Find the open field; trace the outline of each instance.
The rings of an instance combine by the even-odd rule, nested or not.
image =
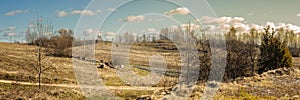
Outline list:
[[[20,44],[0,43],[0,81],[0,99],[67,99],[71,100],[76,99],[86,99],[78,87],[74,72],[71,58],[50,57],[46,56],[47,58],[44,63],[46,65],[53,63],[53,67],[42,74],[42,89],[39,90],[37,84],[37,74],[33,67],[35,63],[36,51],[36,47],[27,45]],[[299,99],[300,91],[300,58],[294,58],[294,67],[290,69],[279,69],[270,71],[263,74],[251,77],[239,78],[226,83],[221,83],[220,88],[217,93],[215,98],[227,100],[228,99],[280,99]],[[138,90],[139,87],[132,87],[128,84],[123,82],[116,73],[115,69],[106,66],[102,69],[97,69],[106,86],[109,87],[114,94],[125,99],[136,99],[142,96],[147,96],[158,99],[167,94],[163,90],[173,87],[177,82],[178,79],[170,73],[174,73],[180,69],[176,67],[180,64],[179,58],[178,53],[174,50],[162,51],[159,47],[149,46],[151,43],[146,44],[134,44],[130,53],[130,61],[132,65],[133,71],[139,75],[144,76],[150,73],[148,63],[152,54],[161,54],[166,60],[170,75],[164,76],[163,80],[151,89]],[[101,43],[96,45],[96,60],[102,60],[109,61],[110,57],[111,43]],[[204,91],[205,84],[198,84],[190,97],[190,100],[199,99]],[[162,87],[166,85],[166,89]]]

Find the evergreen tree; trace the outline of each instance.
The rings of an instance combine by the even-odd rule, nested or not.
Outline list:
[[[292,57],[287,47],[286,41],[280,41],[280,38],[275,36],[275,32],[273,28],[271,34],[269,31],[270,27],[269,26],[265,29],[265,33],[263,35],[262,43],[260,47],[261,55],[260,53],[259,65],[260,67],[258,71],[260,74],[266,71],[271,70],[278,68],[285,67],[291,67],[292,65]]]

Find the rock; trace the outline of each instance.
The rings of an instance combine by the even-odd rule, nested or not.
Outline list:
[[[275,71],[276,75],[280,75],[280,76],[284,74],[281,72],[283,71],[277,70]]]
[[[293,98],[299,98],[299,95],[294,95]]]
[[[164,95],[169,94],[165,91],[163,92],[161,92],[160,95]]]
[[[218,87],[219,83],[215,81],[210,81],[212,82],[208,82],[208,86],[212,88],[214,88]]]
[[[101,63],[99,67],[96,68],[100,68],[103,69],[104,67],[103,63],[102,65]]]
[[[109,67],[114,69],[115,68],[112,64],[111,62],[104,62],[105,65]]]
[[[250,87],[251,87],[251,84],[250,83],[246,83],[244,84],[243,85],[243,86]]]
[[[142,95],[142,96],[136,99],[137,100],[151,100],[151,96],[147,95]]]
[[[276,75],[275,74],[275,72],[273,71],[271,71],[266,74]]]

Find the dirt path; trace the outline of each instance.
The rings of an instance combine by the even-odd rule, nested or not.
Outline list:
[[[128,86],[106,86],[102,87],[96,87],[98,88],[108,89],[119,90],[153,90],[162,89],[165,87],[144,87]],[[38,86],[38,83],[24,82],[17,81],[5,80],[0,80],[0,83],[12,84],[25,85],[34,86]],[[79,86],[74,84],[51,84],[41,83],[42,86],[48,86],[57,87],[72,88],[79,88]],[[84,86],[81,88],[96,88],[92,86],[91,86]]]

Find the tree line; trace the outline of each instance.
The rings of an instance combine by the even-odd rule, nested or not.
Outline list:
[[[208,35],[212,33],[207,33],[203,30],[197,30],[190,24],[185,27],[185,30],[182,30],[179,26],[177,29],[173,30],[166,28],[161,29],[158,36],[154,38],[150,36],[143,35],[140,37],[136,37],[136,42],[144,43],[148,42],[163,43],[167,41],[171,41],[170,39],[177,40],[180,38],[176,34],[183,34],[181,39],[187,39],[187,37],[194,39],[196,43],[194,44],[200,53],[195,56],[199,56],[200,65],[199,76],[199,81],[205,81],[207,80],[212,66],[211,61],[212,54],[210,49],[211,45],[209,41],[215,41],[214,45],[222,45],[222,34],[224,35],[225,39],[226,48],[227,54],[226,61],[226,65],[224,77],[225,80],[229,80],[234,79],[238,77],[244,77],[253,76],[256,74],[261,74],[266,71],[273,70],[279,68],[288,68],[292,67],[292,57],[295,56],[295,57],[299,56],[300,51],[299,48],[300,45],[298,40],[299,38],[294,31],[290,30],[284,30],[283,28],[277,29],[272,28],[269,26],[265,27],[263,31],[259,31],[253,28],[248,32],[243,32],[245,33],[238,32],[236,28],[231,27],[229,31],[225,33],[220,33],[214,34],[214,38],[209,38]],[[118,40],[125,42],[128,40],[134,40],[132,34],[127,32],[123,36],[119,36]],[[176,49],[172,49],[164,48],[170,50],[178,50]],[[167,42],[172,43],[174,42]]]

